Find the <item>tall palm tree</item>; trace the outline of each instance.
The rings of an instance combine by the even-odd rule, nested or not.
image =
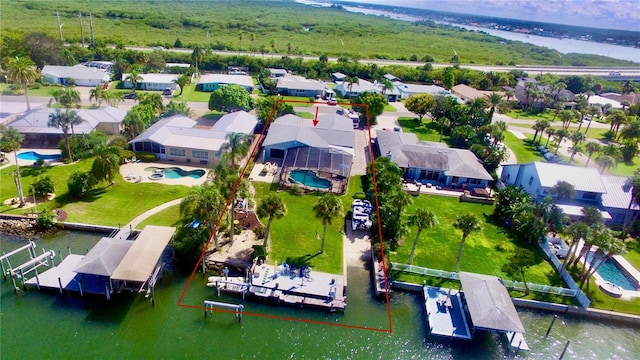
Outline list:
[[[574,222],[567,228],[566,232],[569,236],[571,240],[571,244],[568,251],[567,255],[564,260],[561,268],[559,273],[562,273],[562,270],[571,262],[574,257],[574,253],[581,239],[588,239],[590,235],[591,230],[589,226],[583,222]]]
[[[557,155],[560,146],[564,139],[568,137],[570,134],[568,130],[564,128],[556,131],[555,132],[555,138],[556,142],[557,142],[555,151],[555,155]]]
[[[18,193],[20,207],[25,205],[24,195],[21,183],[20,172],[17,155],[17,151],[19,150],[24,139],[24,135],[16,131],[14,128],[5,126],[0,123],[0,131],[1,135],[0,140],[0,151],[7,153],[14,152],[16,169],[14,175],[14,180]]]
[[[569,137],[572,142],[570,161],[573,161],[574,157],[576,154],[580,149],[580,144],[584,142],[586,139],[586,135],[578,130],[573,132],[572,132]]]
[[[476,232],[481,230],[481,224],[479,219],[473,214],[469,213],[462,215],[458,216],[456,221],[454,222],[453,226],[458,229],[462,231],[462,238],[460,246],[458,252],[456,264],[456,272],[460,272],[459,271],[461,256],[464,245],[467,238],[472,232]]]
[[[386,92],[394,89],[395,87],[395,86],[391,80],[386,79],[385,78],[382,84],[382,94],[386,94]]]
[[[559,113],[559,117],[562,122],[562,128],[567,129],[575,117],[573,111],[569,110],[563,110]]]
[[[356,76],[348,76],[345,81],[348,85],[347,86],[349,90],[349,94],[350,93],[352,92],[352,88],[354,84],[359,84],[359,78]],[[351,94],[348,95],[351,96]]]
[[[155,113],[157,115],[163,112],[164,108],[164,105],[162,97],[159,93],[142,93],[136,98],[141,106],[147,104],[151,106]]]
[[[601,110],[599,106],[595,105],[591,105],[588,110],[588,114],[590,115],[590,120],[585,131],[585,133],[586,135],[590,127],[594,120],[594,117],[598,116],[601,114]]]
[[[585,164],[585,168],[589,163],[594,153],[601,151],[602,147],[598,142],[592,141],[588,141],[585,146],[585,149],[588,155],[588,159],[586,163]]]
[[[182,95],[183,91],[185,86],[191,83],[191,78],[190,76],[186,74],[182,74],[175,80],[174,81],[180,88],[180,95]]]
[[[39,75],[36,65],[29,57],[19,57],[18,56],[9,59],[6,64],[7,76],[10,81],[15,84],[21,84],[24,90],[27,107],[27,111],[31,110],[28,95],[28,85],[32,84],[38,79]]]
[[[67,152],[67,156],[69,161],[73,161],[73,157],[71,151],[68,137],[71,124],[71,120],[73,116],[70,114],[75,112],[67,109],[64,113],[60,109],[56,109],[54,113],[49,114],[48,127],[53,127],[62,130],[66,145]]]
[[[313,206],[316,216],[322,219],[324,227],[323,232],[321,248],[320,253],[324,253],[324,247],[325,243],[327,226],[331,222],[332,218],[341,216],[344,212],[342,204],[340,200],[336,195],[332,194],[326,194],[319,198],[318,202]]]
[[[617,162],[615,158],[609,155],[599,155],[601,156],[597,157],[595,161],[598,166],[600,174],[602,174],[603,173],[605,169],[614,168],[617,164]]]
[[[488,117],[490,121],[493,119],[493,115],[495,112],[496,108],[497,108],[502,104],[503,100],[501,95],[495,92],[490,93],[492,94],[486,96],[486,100],[487,104],[490,108],[489,112]]]
[[[438,222],[436,215],[431,211],[427,209],[423,208],[418,208],[415,213],[411,214],[409,217],[409,223],[415,225],[418,229],[416,236],[414,239],[408,263],[410,265],[412,265],[414,257],[415,250],[417,246],[417,243],[423,229],[428,228],[435,226]]]
[[[104,89],[103,85],[96,85],[96,87],[90,90],[89,97],[90,102],[91,101],[93,100],[97,101],[99,107],[101,105],[103,101],[107,103],[107,104],[111,104],[111,100],[112,100],[110,92]]]
[[[95,152],[96,156],[91,167],[91,173],[97,181],[106,181],[113,185],[119,169],[121,159],[119,153],[119,149],[114,146],[102,146],[97,148]]]
[[[138,86],[138,82],[143,80],[142,76],[140,74],[140,70],[137,68],[132,68],[129,73],[125,78],[125,81],[127,81],[131,82],[134,91],[137,90]]]
[[[219,250],[219,246],[217,234],[216,223],[221,216],[225,206],[225,200],[216,187],[211,184],[202,184],[204,185],[192,187],[188,195],[180,202],[180,214],[185,215],[193,216],[193,217],[208,224],[213,238],[216,250]]]
[[[245,157],[249,150],[250,146],[246,135],[241,133],[228,133],[226,136],[227,143],[223,146],[223,150],[228,150],[230,164],[234,169],[238,169],[237,161]]]
[[[585,282],[589,280],[600,268],[604,263],[615,255],[621,255],[626,253],[627,249],[626,244],[622,240],[615,238],[612,234],[608,233],[605,238],[605,246],[600,246],[599,249],[601,253],[600,262],[594,266],[596,260],[594,258],[590,271],[586,275],[583,281]]]
[[[541,137],[542,139],[542,134],[544,130],[550,127],[550,123],[548,120],[544,119],[539,119],[541,120],[536,120],[535,124],[531,128],[535,130],[533,141],[534,144],[535,142],[539,132],[540,134],[540,138],[538,141],[538,145],[540,142]]]
[[[198,67],[203,55],[202,49],[197,45],[196,45],[193,50],[191,57],[194,62],[195,66],[195,72],[196,76],[199,76],[199,71]]]
[[[555,135],[556,131],[554,128],[550,127],[546,129],[545,132],[547,135],[547,140],[545,144],[545,147],[547,147],[551,137]]]
[[[265,232],[263,246],[266,248],[268,244],[268,240],[269,238],[271,225],[274,218],[278,218],[279,219],[283,217],[287,214],[287,209],[285,204],[283,200],[275,194],[269,194],[263,198],[257,208],[257,215],[263,218],[268,216],[268,220]]]

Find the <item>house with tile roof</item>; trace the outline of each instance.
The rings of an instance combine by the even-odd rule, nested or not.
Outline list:
[[[201,126],[197,122],[182,115],[177,115],[158,121],[143,133],[129,142],[135,152],[153,152],[159,159],[186,163],[199,163],[204,165],[218,162],[221,158],[227,143],[227,134],[232,133],[241,133],[250,136],[258,122],[256,117],[244,111],[239,111],[224,115],[212,126]]]
[[[54,108],[39,108],[27,112],[19,116],[8,125],[25,136],[23,146],[35,145],[47,147],[55,147],[63,137],[63,133],[61,129],[48,126],[49,119],[49,115],[58,110]],[[122,123],[126,115],[126,111],[109,106],[99,108],[74,110],[83,121],[79,124],[74,126],[73,132],[75,135],[88,134],[96,130],[101,130],[108,134],[118,134],[122,131],[123,127]],[[62,108],[61,111],[67,111]]]
[[[420,141],[414,133],[409,133],[386,130],[377,130],[375,144],[379,149],[381,156],[386,156],[403,170],[403,178],[415,180],[424,184],[428,183],[432,185],[467,189],[480,188],[486,188],[493,178],[484,168],[478,159],[471,151],[464,149],[448,148],[446,144]]]

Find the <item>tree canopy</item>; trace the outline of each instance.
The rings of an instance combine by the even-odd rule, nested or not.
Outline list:
[[[224,85],[211,93],[208,106],[210,110],[213,110],[226,112],[230,112],[242,110],[247,111],[254,107],[254,102],[249,93],[242,86],[236,85]]]
[[[387,98],[383,95],[378,93],[370,92],[366,92],[359,95],[354,101],[355,103],[360,104],[365,104],[368,106],[353,106],[353,109],[360,114],[360,122],[366,124],[367,120],[367,115],[369,116],[370,124],[373,125],[377,124],[377,117],[383,113],[385,107],[388,103]]]
[[[435,105],[435,101],[433,96],[429,94],[420,94],[409,97],[405,102],[405,107],[410,111],[418,115],[420,121],[422,121],[423,117],[432,110],[433,106]]]

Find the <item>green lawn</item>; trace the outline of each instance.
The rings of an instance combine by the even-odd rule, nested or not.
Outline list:
[[[308,102],[312,101],[310,102],[316,101],[313,99],[308,97],[290,96],[282,96],[282,99],[288,101],[287,104],[292,106],[295,107],[311,107],[314,105]]]
[[[397,110],[398,109],[394,107],[394,106],[390,104],[386,104],[384,108],[384,111],[387,112],[396,112]]]
[[[182,94],[173,98],[175,100],[190,102],[204,102],[208,104],[211,93],[209,92],[195,91],[195,84],[188,84],[183,90]]]
[[[30,88],[28,89],[28,93],[29,97],[51,97],[54,90],[62,88],[58,86],[39,86],[41,87],[36,89]],[[4,83],[0,83],[0,92],[4,91],[4,90],[10,86],[10,84]],[[20,95],[15,95],[24,98],[24,94]]]
[[[399,117],[398,122],[403,130],[403,131],[408,132],[415,133],[419,140],[427,141],[438,142],[440,137],[439,132],[440,130],[438,124],[432,121],[424,120],[420,123],[418,122],[417,118],[409,117]],[[443,136],[443,140],[445,143],[448,138],[447,136]]]
[[[182,217],[179,210],[180,206],[176,205],[170,207],[155,214],[151,216],[139,224],[136,228],[143,229],[147,225],[172,226],[179,226],[181,223]]]
[[[503,114],[510,117],[514,119],[525,119],[538,120],[545,119],[553,122],[554,116],[554,112],[548,111],[543,112],[538,114],[531,114],[525,111],[521,110],[513,110]],[[532,120],[532,125],[534,122]],[[556,118],[557,120],[557,115]]]
[[[413,204],[406,209],[408,214],[418,208],[427,208],[434,212],[439,220],[439,224],[430,229],[423,230],[416,250],[413,264],[419,266],[454,271],[457,253],[460,244],[462,233],[452,226],[458,215],[466,213],[473,213],[482,221],[482,228],[480,232],[470,234],[466,241],[461,259],[461,271],[475,272],[509,278],[501,269],[504,264],[508,263],[516,247],[528,247],[536,252],[538,263],[530,268],[526,272],[527,281],[536,283],[556,285],[560,283],[552,268],[544,259],[544,255],[536,246],[520,242],[510,238],[501,228],[489,222],[488,218],[493,212],[493,206],[473,203],[460,202],[458,198],[430,195],[421,195],[413,198]],[[391,261],[395,262],[406,263],[409,257],[413,241],[417,232],[417,228],[410,226],[408,234],[404,238],[404,244],[398,248],[395,253],[390,254]],[[517,277],[513,280],[521,281],[521,277]]]
[[[70,174],[78,170],[88,170],[93,162],[90,158],[73,164],[39,168],[31,167],[21,167],[23,189],[28,193],[29,186],[38,176],[48,174],[56,184],[56,196],[53,200],[38,208],[38,210],[60,208],[66,211],[68,215],[67,221],[113,226],[125,224],[143,212],[166,202],[185,196],[188,192],[188,187],[150,183],[128,183],[121,176],[117,177],[114,185],[108,186],[101,184],[84,199],[73,199],[68,195],[66,182]],[[3,200],[18,196],[13,180],[13,173],[15,168],[11,166],[2,170],[0,174],[0,191]],[[19,209],[11,209],[7,206],[0,204],[0,213],[21,214],[31,210]]]
[[[518,138],[511,132],[507,131],[505,134],[505,138],[504,142],[507,147],[513,151],[516,157],[516,161],[521,164],[525,163],[529,163],[535,161],[544,161],[543,157],[534,147],[524,140]]]
[[[297,112],[296,114],[302,118],[307,119],[311,119],[315,118],[315,114],[313,114],[309,112]]]
[[[282,198],[287,207],[288,213],[284,218],[273,220],[270,238],[270,246],[269,261],[292,261],[305,262],[317,270],[337,274],[341,274],[343,270],[343,252],[342,235],[344,231],[344,217],[349,209],[354,194],[361,190],[360,177],[351,177],[347,194],[341,197],[345,212],[344,216],[334,220],[328,227],[324,254],[319,254],[321,242],[316,239],[316,232],[322,235],[323,227],[321,219],[317,218],[312,209],[319,196],[315,194],[308,194],[300,196],[294,195],[284,191],[277,192],[278,196]],[[256,189],[256,198],[257,202],[268,193],[275,191],[275,187],[270,184],[253,182]],[[268,219],[260,219],[266,225]]]

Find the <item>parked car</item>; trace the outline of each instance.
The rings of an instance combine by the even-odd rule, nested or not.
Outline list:
[[[124,94],[123,98],[126,99],[134,99],[136,95],[136,93],[135,92],[132,92]]]
[[[328,105],[337,105],[338,103],[336,98],[330,98],[328,101]]]
[[[173,89],[169,88],[165,88],[162,94],[165,96],[172,96],[173,94]]]

